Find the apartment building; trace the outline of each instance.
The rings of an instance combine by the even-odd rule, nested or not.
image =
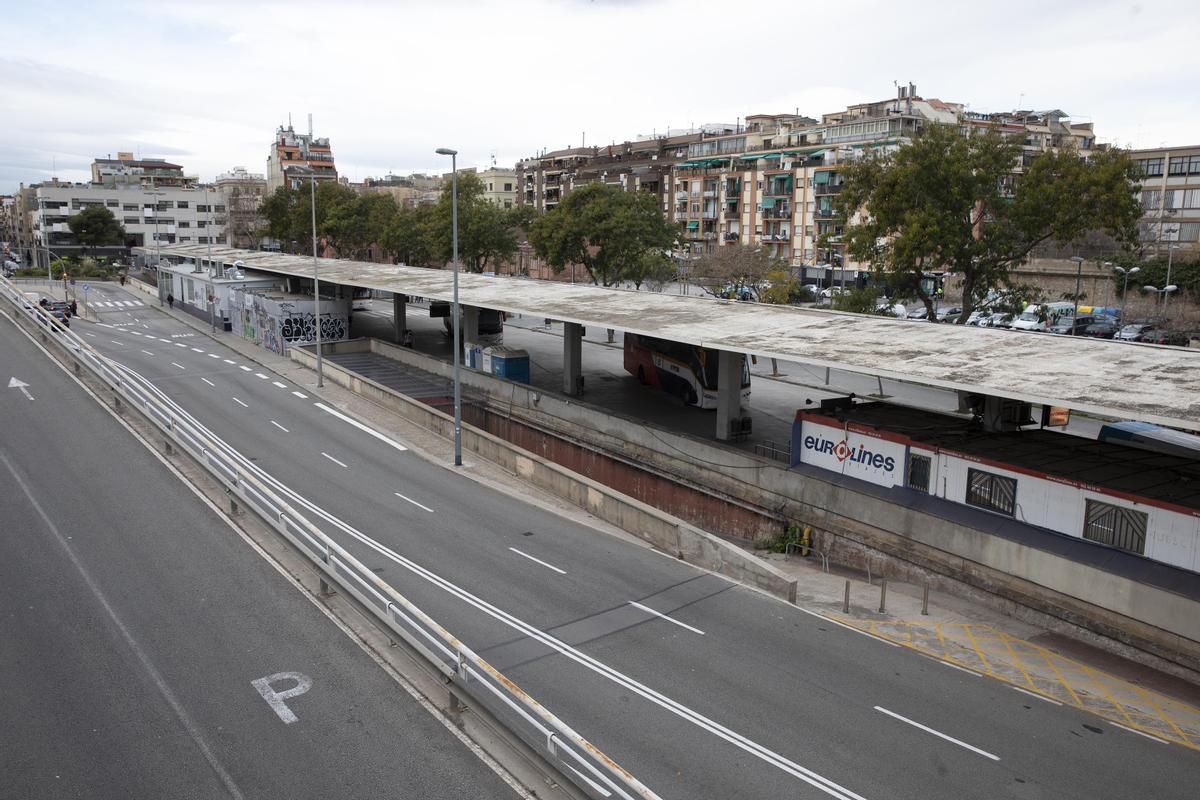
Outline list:
[[[517,204],[517,173],[515,169],[502,168],[494,165],[487,169],[476,172],[484,187],[484,198],[502,208],[510,208]]]
[[[250,172],[243,166],[235,166],[230,171],[217,176],[215,186],[225,210],[227,235],[226,240],[229,246],[247,249],[258,249],[263,240],[259,232],[266,224],[260,214],[260,208],[266,193],[266,181],[264,175]]]
[[[94,160],[91,166],[92,184],[108,186],[123,185],[145,185],[182,187],[187,186],[195,186],[198,182],[198,177],[184,175],[182,166],[156,158],[135,158],[132,152],[118,152],[116,160],[110,157]]]
[[[391,195],[398,206],[403,208],[436,203],[440,195],[444,182],[441,176],[414,173],[406,176],[389,174],[381,178],[368,177],[355,189],[365,193],[385,193]]]
[[[311,134],[296,133],[290,122],[287,126],[279,126],[269,151],[267,166],[266,189],[268,194],[274,193],[279,187],[286,185],[295,188],[313,178],[319,181],[338,181],[338,174],[328,138],[316,138]]]
[[[1140,224],[1141,237],[1146,256],[1165,256],[1174,249],[1176,257],[1193,258],[1200,254],[1200,145],[1196,146],[1157,148],[1132,151],[1131,155],[1140,167],[1143,175],[1141,198],[1144,214]]]

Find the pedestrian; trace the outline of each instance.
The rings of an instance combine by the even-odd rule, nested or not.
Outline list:
[[[166,299],[170,308],[173,309],[174,298],[173,293],[169,292]]]
[[[71,316],[77,316],[78,313],[77,308],[77,301],[73,298],[70,302],[70,310]]]
[[[406,329],[403,334],[402,341],[402,346],[409,348],[413,348],[414,344],[414,336],[411,329]]]
[[[120,285],[124,287],[126,280],[125,274],[121,274],[119,279],[120,281]]]

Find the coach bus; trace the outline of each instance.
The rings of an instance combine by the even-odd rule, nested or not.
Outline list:
[[[624,369],[637,377],[638,381],[680,398],[684,404],[706,409],[717,407],[717,395],[719,359],[717,350],[625,332],[624,339]],[[741,405],[747,407],[750,394],[750,375],[748,362],[744,357],[741,361]]]

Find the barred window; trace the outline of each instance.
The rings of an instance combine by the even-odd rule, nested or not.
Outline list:
[[[1086,503],[1083,538],[1141,555],[1145,553],[1145,541],[1149,515],[1145,513],[1089,499]]]
[[[911,453],[909,457],[907,484],[910,488],[928,492],[931,467],[931,457]]]
[[[968,469],[968,485],[966,495],[966,504],[1012,516],[1015,515],[1015,498],[1017,486],[1016,479],[974,469]]]

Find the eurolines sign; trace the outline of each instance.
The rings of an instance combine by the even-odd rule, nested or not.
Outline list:
[[[803,420],[801,434],[801,463],[805,463],[888,487],[903,483],[899,472],[904,462],[905,447],[897,443],[830,426],[816,424],[808,420]]]

